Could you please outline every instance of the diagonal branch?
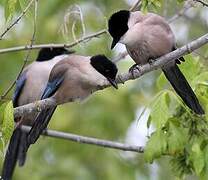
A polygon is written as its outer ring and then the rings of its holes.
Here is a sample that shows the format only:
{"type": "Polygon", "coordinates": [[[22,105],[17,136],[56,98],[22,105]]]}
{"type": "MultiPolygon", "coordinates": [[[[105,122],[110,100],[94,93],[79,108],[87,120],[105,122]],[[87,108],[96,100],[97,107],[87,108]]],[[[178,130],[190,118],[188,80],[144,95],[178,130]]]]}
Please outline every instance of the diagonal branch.
{"type": "Polygon", "coordinates": [[[199,0],[193,0],[196,2],[200,3],[204,6],[208,7],[208,3],[203,2],[205,1],[199,0]]]}
{"type": "Polygon", "coordinates": [[[141,0],[137,0],[133,6],[128,10],[133,11],[135,11],[141,4],[142,3],[141,0]]]}
{"type": "MultiPolygon", "coordinates": [[[[142,66],[139,67],[140,71],[135,71],[134,76],[130,73],[123,74],[118,76],[117,78],[117,82],[119,83],[123,83],[129,80],[132,80],[138,78],[144,74],[149,72],[160,68],[169,62],[174,60],[184,55],[188,54],[204,45],[208,43],[208,33],[204,35],[184,46],[178,49],[158,58],[153,62],[150,64],[146,64],[142,66]]],[[[31,113],[38,112],[43,109],[45,109],[57,105],[54,99],[53,98],[49,98],[44,100],[39,101],[15,108],[15,117],[19,117],[23,115],[26,115],[31,113]]],[[[97,87],[97,90],[101,90],[111,85],[107,82],[106,81],[106,85],[102,87],[97,87]]]]}
{"type": "MultiPolygon", "coordinates": [[[[90,137],[82,136],[74,134],[61,132],[60,131],[50,130],[46,130],[41,134],[44,136],[52,137],[60,139],[63,139],[76,142],[79,143],[89,144],[103,147],[115,149],[126,151],[130,151],[135,152],[142,153],[144,152],[144,148],[141,146],[131,145],[123,144],[119,142],[112,141],[100,139],[90,137]]],[[[31,128],[32,127],[26,126],[21,126],[21,129],[26,132],[29,132],[31,128]]]]}
{"type": "Polygon", "coordinates": [[[26,13],[29,9],[35,0],[31,0],[26,7],[22,12],[13,23],[9,25],[6,29],[0,36],[0,40],[2,40],[6,33],[11,30],[14,25],[17,24],[26,13]]]}

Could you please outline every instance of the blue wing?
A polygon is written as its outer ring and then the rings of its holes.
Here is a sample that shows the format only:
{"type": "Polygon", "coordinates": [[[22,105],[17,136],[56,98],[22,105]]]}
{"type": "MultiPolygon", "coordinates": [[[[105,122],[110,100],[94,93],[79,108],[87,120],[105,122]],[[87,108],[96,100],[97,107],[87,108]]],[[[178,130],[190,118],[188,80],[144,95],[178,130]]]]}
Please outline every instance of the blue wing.
{"type": "Polygon", "coordinates": [[[16,107],[18,106],[18,99],[21,93],[23,88],[26,81],[26,72],[23,72],[17,80],[16,83],[16,87],[13,97],[13,106],[16,107]]]}
{"type": "Polygon", "coordinates": [[[62,76],[60,77],[55,79],[50,82],[50,81],[48,82],[43,94],[42,95],[41,99],[45,99],[51,97],[57,90],[60,86],[64,79],[64,76],[62,76]]]}
{"type": "MultiPolygon", "coordinates": [[[[42,110],[38,115],[34,122],[30,131],[28,135],[27,144],[28,142],[27,148],[29,148],[30,144],[34,144],[37,140],[44,129],[46,129],[49,122],[57,106],[54,107],[42,110]]],[[[61,76],[61,77],[53,79],[52,81],[49,81],[47,85],[41,98],[42,99],[48,98],[52,96],[57,90],[60,86],[64,79],[64,76],[61,76]]]]}

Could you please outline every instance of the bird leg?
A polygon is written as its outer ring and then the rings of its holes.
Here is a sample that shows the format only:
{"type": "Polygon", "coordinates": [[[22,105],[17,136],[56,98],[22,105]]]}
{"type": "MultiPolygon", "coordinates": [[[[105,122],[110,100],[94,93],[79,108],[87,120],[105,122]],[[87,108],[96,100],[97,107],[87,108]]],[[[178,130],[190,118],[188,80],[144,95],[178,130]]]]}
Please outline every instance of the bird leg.
{"type": "Polygon", "coordinates": [[[129,68],[129,73],[131,73],[133,77],[134,78],[135,78],[134,73],[135,69],[136,70],[140,71],[139,66],[138,64],[135,64],[129,68]]]}
{"type": "Polygon", "coordinates": [[[22,123],[23,121],[23,117],[21,117],[20,120],[16,121],[15,124],[15,128],[19,127],[22,123]]]}
{"type": "Polygon", "coordinates": [[[149,57],[148,62],[151,66],[155,61],[155,59],[151,58],[150,59],[149,57]]]}
{"type": "Polygon", "coordinates": [[[123,85],[125,83],[122,79],[121,75],[117,75],[117,77],[118,81],[122,83],[123,85]]]}

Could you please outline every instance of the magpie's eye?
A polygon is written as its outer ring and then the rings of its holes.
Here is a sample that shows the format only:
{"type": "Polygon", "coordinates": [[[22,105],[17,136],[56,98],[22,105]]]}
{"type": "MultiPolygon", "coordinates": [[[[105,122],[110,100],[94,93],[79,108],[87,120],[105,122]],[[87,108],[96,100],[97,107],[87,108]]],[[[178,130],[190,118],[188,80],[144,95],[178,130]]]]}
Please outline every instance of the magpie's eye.
{"type": "Polygon", "coordinates": [[[110,72],[110,70],[108,69],[106,69],[105,72],[110,72]]]}

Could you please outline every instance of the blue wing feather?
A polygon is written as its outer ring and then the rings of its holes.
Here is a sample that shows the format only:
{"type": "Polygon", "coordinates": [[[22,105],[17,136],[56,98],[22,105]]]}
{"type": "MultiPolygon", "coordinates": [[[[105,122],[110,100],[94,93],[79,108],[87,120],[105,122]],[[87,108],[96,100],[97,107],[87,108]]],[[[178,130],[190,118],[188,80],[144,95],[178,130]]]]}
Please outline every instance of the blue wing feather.
{"type": "Polygon", "coordinates": [[[64,79],[64,76],[54,79],[51,83],[50,81],[48,82],[43,94],[41,98],[42,99],[48,98],[52,96],[57,90],[60,86],[64,79]]]}
{"type": "Polygon", "coordinates": [[[14,107],[17,107],[18,105],[18,99],[21,93],[23,88],[26,81],[26,72],[24,72],[24,74],[23,72],[17,80],[16,83],[16,87],[13,97],[13,103],[14,107]]]}

